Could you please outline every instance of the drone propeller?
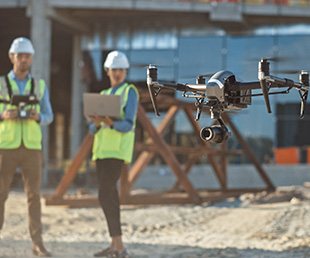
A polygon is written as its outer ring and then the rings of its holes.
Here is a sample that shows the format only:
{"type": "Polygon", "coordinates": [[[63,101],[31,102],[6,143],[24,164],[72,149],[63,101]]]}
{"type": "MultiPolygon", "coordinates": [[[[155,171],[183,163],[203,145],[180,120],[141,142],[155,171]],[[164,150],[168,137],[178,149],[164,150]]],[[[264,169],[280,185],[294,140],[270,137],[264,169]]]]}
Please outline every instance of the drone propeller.
{"type": "Polygon", "coordinates": [[[191,75],[182,77],[180,79],[184,80],[195,79],[208,78],[212,77],[215,73],[207,73],[209,74],[204,74],[193,76],[189,76],[191,75]]]}
{"type": "MultiPolygon", "coordinates": [[[[145,63],[132,63],[131,62],[130,67],[135,68],[148,68],[149,66],[149,64],[145,63]]],[[[165,68],[169,68],[173,67],[173,65],[163,64],[158,64],[160,65],[156,65],[156,67],[165,68]]]]}
{"type": "Polygon", "coordinates": [[[291,57],[285,57],[283,56],[279,57],[275,56],[275,57],[258,58],[250,58],[246,59],[246,61],[250,61],[250,62],[259,60],[263,60],[262,59],[267,61],[278,62],[286,62],[291,61],[295,58],[291,57]]]}
{"type": "Polygon", "coordinates": [[[216,73],[210,73],[206,74],[198,75],[197,78],[200,77],[211,77],[216,73]]]}

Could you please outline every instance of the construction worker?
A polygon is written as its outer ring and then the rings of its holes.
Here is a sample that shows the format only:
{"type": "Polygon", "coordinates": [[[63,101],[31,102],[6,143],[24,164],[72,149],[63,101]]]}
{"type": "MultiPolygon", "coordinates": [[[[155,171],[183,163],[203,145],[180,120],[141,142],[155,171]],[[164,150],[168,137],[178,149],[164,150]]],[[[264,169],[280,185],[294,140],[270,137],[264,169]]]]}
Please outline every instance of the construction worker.
{"type": "Polygon", "coordinates": [[[53,120],[53,113],[49,98],[49,92],[44,80],[34,80],[30,73],[30,69],[35,51],[30,40],[23,37],[19,37],[14,40],[11,45],[9,51],[9,58],[14,68],[6,75],[0,77],[0,180],[0,230],[2,229],[4,218],[4,211],[5,201],[7,200],[10,186],[17,168],[21,168],[25,191],[27,196],[28,204],[29,230],[33,245],[32,251],[35,256],[48,257],[52,255],[44,248],[42,237],[41,209],[40,196],[42,165],[42,141],[41,125],[49,125],[53,120]],[[22,95],[29,98],[32,102],[14,104],[9,102],[18,95],[22,95]]]}
{"type": "Polygon", "coordinates": [[[124,258],[129,256],[122,242],[122,234],[120,220],[120,206],[117,188],[117,182],[121,174],[124,163],[130,163],[132,159],[134,143],[135,133],[136,115],[139,95],[137,90],[134,85],[124,82],[129,66],[128,59],[124,53],[117,51],[113,51],[108,54],[104,64],[104,68],[110,80],[111,86],[110,88],[101,92],[101,94],[113,95],[120,95],[121,99],[121,120],[115,120],[109,117],[100,117],[95,114],[89,118],[94,122],[90,126],[90,131],[95,134],[92,152],[93,152],[92,159],[96,161],[96,168],[98,179],[98,183],[99,189],[98,193],[99,201],[105,215],[107,221],[111,242],[110,246],[99,252],[93,255],[96,257],[107,257],[124,258]]]}

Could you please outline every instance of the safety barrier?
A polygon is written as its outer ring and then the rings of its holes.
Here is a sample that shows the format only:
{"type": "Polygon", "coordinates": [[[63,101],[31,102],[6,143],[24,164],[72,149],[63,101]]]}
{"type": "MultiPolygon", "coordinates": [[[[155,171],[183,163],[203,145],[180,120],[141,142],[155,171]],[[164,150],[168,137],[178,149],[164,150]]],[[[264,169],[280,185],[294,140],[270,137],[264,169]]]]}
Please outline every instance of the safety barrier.
{"type": "Polygon", "coordinates": [[[285,148],[278,148],[274,149],[274,155],[275,163],[279,165],[297,165],[301,163],[305,163],[310,164],[310,147],[287,147],[285,148]]]}

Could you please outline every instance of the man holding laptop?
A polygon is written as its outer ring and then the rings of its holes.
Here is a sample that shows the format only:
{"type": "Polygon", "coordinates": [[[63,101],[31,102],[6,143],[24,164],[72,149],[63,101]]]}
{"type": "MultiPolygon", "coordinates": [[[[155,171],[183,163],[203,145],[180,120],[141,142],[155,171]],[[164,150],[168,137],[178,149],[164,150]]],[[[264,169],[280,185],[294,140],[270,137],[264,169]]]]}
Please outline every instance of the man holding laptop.
{"type": "Polygon", "coordinates": [[[92,159],[96,161],[96,168],[98,179],[99,192],[98,192],[99,202],[102,208],[106,218],[111,239],[111,246],[93,255],[96,257],[109,257],[124,258],[129,256],[122,242],[122,234],[120,222],[120,206],[117,186],[117,182],[121,174],[124,163],[130,163],[132,159],[135,135],[136,115],[139,95],[135,86],[124,81],[129,67],[128,59],[124,53],[117,51],[113,51],[108,54],[104,64],[104,68],[110,80],[111,88],[102,91],[100,95],[108,95],[119,96],[118,100],[112,100],[119,103],[120,109],[119,119],[117,113],[114,117],[110,116],[101,116],[99,111],[87,117],[93,122],[90,126],[90,130],[95,136],[92,150],[93,154],[92,159]]]}

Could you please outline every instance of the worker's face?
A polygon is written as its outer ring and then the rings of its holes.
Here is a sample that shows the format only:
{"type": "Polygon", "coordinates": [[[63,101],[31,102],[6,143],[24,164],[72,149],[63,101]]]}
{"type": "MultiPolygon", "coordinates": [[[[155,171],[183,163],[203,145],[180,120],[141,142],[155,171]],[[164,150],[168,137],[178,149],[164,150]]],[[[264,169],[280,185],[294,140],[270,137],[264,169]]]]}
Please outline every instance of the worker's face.
{"type": "Polygon", "coordinates": [[[33,60],[33,56],[32,54],[24,53],[15,53],[10,55],[10,59],[12,64],[13,64],[13,68],[15,72],[28,72],[31,66],[33,60]]]}
{"type": "Polygon", "coordinates": [[[124,81],[127,73],[127,70],[125,69],[108,69],[107,72],[108,77],[110,78],[111,86],[114,87],[118,85],[124,81]]]}

